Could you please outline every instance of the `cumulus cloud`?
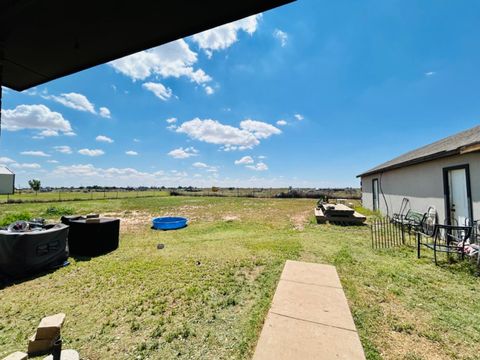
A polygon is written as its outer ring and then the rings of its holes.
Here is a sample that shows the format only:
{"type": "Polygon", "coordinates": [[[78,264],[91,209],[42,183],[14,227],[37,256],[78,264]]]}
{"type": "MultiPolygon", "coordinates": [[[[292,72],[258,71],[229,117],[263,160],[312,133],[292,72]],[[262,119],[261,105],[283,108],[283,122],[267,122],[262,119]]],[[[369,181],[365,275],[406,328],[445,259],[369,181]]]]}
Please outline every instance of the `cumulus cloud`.
{"type": "Polygon", "coordinates": [[[45,153],[46,152],[40,151],[24,151],[19,154],[30,156],[45,157],[50,157],[50,155],[45,153]]]}
{"type": "Polygon", "coordinates": [[[269,137],[273,135],[280,134],[281,130],[277,128],[270,124],[264,122],[247,119],[240,123],[240,128],[248,131],[254,135],[258,139],[264,139],[269,137]]]}
{"type": "Polygon", "coordinates": [[[144,80],[151,76],[155,76],[163,78],[174,77],[172,78],[186,77],[191,81],[200,84],[210,81],[211,77],[206,74],[202,69],[194,69],[193,66],[197,61],[197,53],[191,50],[186,42],[182,39],[180,39],[149,50],[142,51],[114,61],[109,63],[115,70],[129,77],[133,80],[144,80]]]}
{"type": "Polygon", "coordinates": [[[93,103],[91,103],[85,95],[78,93],[73,92],[69,93],[63,93],[57,96],[55,95],[47,95],[43,97],[53,100],[65,106],[76,110],[89,112],[95,114],[96,114],[95,108],[93,103]]]}
{"type": "Polygon", "coordinates": [[[304,116],[298,113],[293,116],[299,121],[303,120],[304,118],[304,116]]]}
{"type": "Polygon", "coordinates": [[[244,149],[251,148],[259,144],[259,140],[253,134],[246,130],[237,128],[229,125],[225,125],[215,120],[210,119],[202,120],[198,118],[182,123],[176,130],[176,132],[187,134],[190,138],[213,144],[223,145],[225,150],[244,149]]]}
{"type": "Polygon", "coordinates": [[[72,152],[70,146],[62,145],[64,146],[54,146],[54,149],[58,152],[65,154],[71,154],[72,152]]]}
{"type": "Polygon", "coordinates": [[[214,93],[214,89],[213,88],[209,86],[205,86],[204,89],[207,95],[212,95],[214,93]]]}
{"type": "Polygon", "coordinates": [[[14,163],[10,166],[20,169],[40,169],[41,167],[41,165],[37,163],[14,163]]]}
{"type": "Polygon", "coordinates": [[[258,14],[256,15],[250,16],[206,31],[193,35],[192,39],[200,48],[204,50],[208,57],[211,57],[214,51],[225,49],[229,47],[233,44],[238,41],[238,32],[243,31],[251,35],[257,30],[258,23],[262,15],[258,14]]]}
{"type": "Polygon", "coordinates": [[[253,164],[254,163],[254,159],[250,156],[245,156],[240,159],[235,161],[235,165],[249,164],[253,164]]]}
{"type": "Polygon", "coordinates": [[[104,151],[99,149],[91,149],[85,148],[79,150],[78,153],[82,155],[94,157],[103,155],[104,153],[104,151]]]}
{"type": "Polygon", "coordinates": [[[273,33],[274,38],[275,38],[279,41],[281,46],[283,47],[286,46],[288,39],[288,34],[285,32],[279,29],[275,29],[273,33]]]}
{"type": "Polygon", "coordinates": [[[126,150],[125,154],[131,156],[137,156],[138,154],[138,152],[131,150],[127,151],[126,150]]]}
{"type": "Polygon", "coordinates": [[[158,98],[164,101],[166,101],[171,98],[172,94],[172,90],[171,89],[166,87],[162,84],[161,83],[147,82],[141,86],[150,91],[158,98]]]}
{"type": "Polygon", "coordinates": [[[58,131],[49,129],[48,130],[44,130],[39,133],[39,137],[46,137],[59,136],[59,135],[58,131]]]}
{"type": "Polygon", "coordinates": [[[279,120],[275,123],[279,126],[283,126],[287,125],[287,122],[284,120],[279,120]]]}
{"type": "Polygon", "coordinates": [[[101,142],[109,143],[113,143],[115,141],[109,137],[103,135],[99,135],[96,137],[96,141],[101,142]]]}
{"type": "Polygon", "coordinates": [[[181,147],[173,150],[168,153],[168,155],[174,158],[178,159],[182,159],[187,158],[198,155],[198,150],[192,147],[185,148],[185,149],[181,147]]]}
{"type": "Polygon", "coordinates": [[[264,171],[268,170],[268,166],[264,163],[262,162],[258,162],[257,164],[253,165],[247,165],[246,167],[252,170],[259,171],[264,171]]]}
{"type": "Polygon", "coordinates": [[[432,76],[436,74],[436,72],[432,71],[428,71],[430,72],[426,72],[425,75],[426,76],[432,76]]]}
{"type": "Polygon", "coordinates": [[[173,117],[171,118],[166,119],[166,121],[168,124],[172,124],[177,122],[177,118],[173,117]]]}
{"type": "Polygon", "coordinates": [[[134,138],[133,141],[134,142],[138,143],[141,142],[140,139],[136,138],[134,138]]]}
{"type": "Polygon", "coordinates": [[[47,106],[38,104],[40,105],[18,105],[14,110],[7,109],[2,112],[2,121],[4,130],[15,131],[26,129],[36,129],[56,131],[64,132],[66,134],[73,131],[69,121],[63,118],[62,114],[50,110],[47,106]]]}
{"type": "Polygon", "coordinates": [[[48,163],[56,164],[60,162],[56,160],[47,160],[48,163]]]}
{"type": "Polygon", "coordinates": [[[208,172],[216,172],[218,171],[218,167],[209,165],[205,163],[201,162],[196,162],[192,164],[192,166],[199,169],[203,169],[207,171],[208,172]]]}
{"type": "Polygon", "coordinates": [[[15,161],[13,159],[6,157],[0,157],[0,164],[5,164],[14,163],[15,161]]]}
{"type": "Polygon", "coordinates": [[[99,110],[99,115],[102,117],[107,118],[111,118],[111,114],[110,110],[106,107],[100,107],[99,110]]]}

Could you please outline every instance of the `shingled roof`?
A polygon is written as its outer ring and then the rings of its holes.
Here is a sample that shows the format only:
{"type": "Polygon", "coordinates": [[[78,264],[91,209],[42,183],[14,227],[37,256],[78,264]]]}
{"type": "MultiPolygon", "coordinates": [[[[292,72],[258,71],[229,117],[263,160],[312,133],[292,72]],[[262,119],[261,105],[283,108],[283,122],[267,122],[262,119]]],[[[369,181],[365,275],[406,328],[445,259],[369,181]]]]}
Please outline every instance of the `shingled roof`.
{"type": "Polygon", "coordinates": [[[440,140],[404,154],[391,160],[377,166],[357,176],[360,177],[386,171],[441,158],[475,151],[480,151],[480,125],[475,127],[440,140]]]}

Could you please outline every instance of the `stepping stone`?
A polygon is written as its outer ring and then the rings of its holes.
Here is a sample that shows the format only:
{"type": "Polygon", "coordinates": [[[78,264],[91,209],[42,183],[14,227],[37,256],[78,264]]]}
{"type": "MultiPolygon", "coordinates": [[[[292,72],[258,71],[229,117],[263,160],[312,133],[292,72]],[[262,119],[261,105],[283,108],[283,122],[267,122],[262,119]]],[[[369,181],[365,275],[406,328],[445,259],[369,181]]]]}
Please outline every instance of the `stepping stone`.
{"type": "Polygon", "coordinates": [[[25,360],[29,357],[28,356],[27,354],[23,352],[18,351],[16,352],[11,354],[4,358],[2,359],[5,360],[25,360]]]}
{"type": "MultiPolygon", "coordinates": [[[[63,360],[80,360],[80,357],[78,352],[74,350],[70,349],[65,349],[67,350],[62,350],[60,359],[63,360]]],[[[53,360],[53,355],[50,355],[46,357],[42,360],[53,360]]]]}
{"type": "Polygon", "coordinates": [[[35,335],[35,340],[52,339],[56,338],[59,336],[61,328],[64,322],[66,314],[62,313],[59,313],[54,315],[45,317],[43,318],[37,328],[36,337],[35,335]]]}

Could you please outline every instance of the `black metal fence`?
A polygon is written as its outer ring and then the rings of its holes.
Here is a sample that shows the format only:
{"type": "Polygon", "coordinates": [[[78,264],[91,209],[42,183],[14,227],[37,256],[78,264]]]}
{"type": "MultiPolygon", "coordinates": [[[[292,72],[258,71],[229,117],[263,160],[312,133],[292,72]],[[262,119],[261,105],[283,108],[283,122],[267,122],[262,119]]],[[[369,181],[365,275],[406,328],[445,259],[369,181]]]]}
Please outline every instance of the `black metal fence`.
{"type": "Polygon", "coordinates": [[[372,247],[375,249],[386,249],[406,245],[410,246],[415,244],[415,234],[412,229],[399,223],[394,221],[389,217],[380,218],[374,219],[371,224],[371,231],[372,247]]]}

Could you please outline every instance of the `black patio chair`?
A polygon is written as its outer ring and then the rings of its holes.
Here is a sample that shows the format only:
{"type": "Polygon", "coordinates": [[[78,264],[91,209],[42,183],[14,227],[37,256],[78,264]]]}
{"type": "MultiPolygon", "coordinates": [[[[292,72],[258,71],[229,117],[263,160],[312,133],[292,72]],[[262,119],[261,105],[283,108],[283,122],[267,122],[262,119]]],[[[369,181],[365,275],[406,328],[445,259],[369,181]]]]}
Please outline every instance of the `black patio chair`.
{"type": "Polygon", "coordinates": [[[409,207],[409,199],[405,197],[402,200],[402,201],[399,212],[393,214],[392,221],[395,223],[400,223],[404,220],[407,207],[409,207]]]}
{"type": "Polygon", "coordinates": [[[417,240],[417,258],[421,258],[420,257],[421,246],[431,247],[433,243],[433,239],[436,233],[436,228],[438,221],[438,216],[435,207],[430,206],[427,211],[423,216],[419,224],[414,225],[414,230],[416,234],[417,240]]]}
{"type": "Polygon", "coordinates": [[[463,260],[465,256],[465,249],[469,242],[472,231],[472,226],[441,225],[435,225],[434,243],[424,243],[424,245],[434,251],[434,260],[436,265],[438,265],[438,253],[446,253],[448,257],[451,255],[457,255],[463,260]]]}

